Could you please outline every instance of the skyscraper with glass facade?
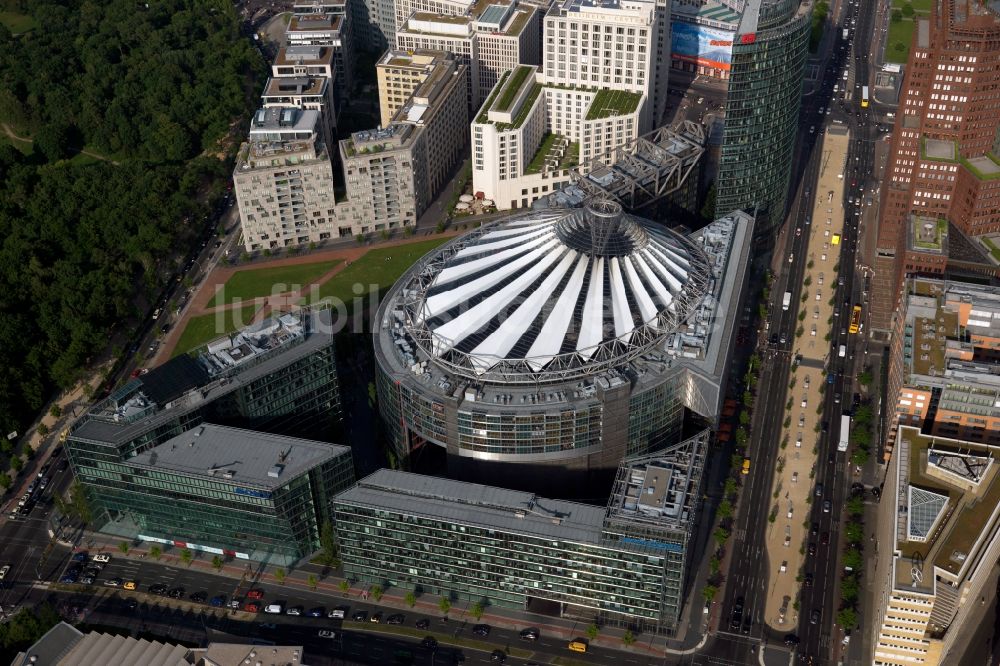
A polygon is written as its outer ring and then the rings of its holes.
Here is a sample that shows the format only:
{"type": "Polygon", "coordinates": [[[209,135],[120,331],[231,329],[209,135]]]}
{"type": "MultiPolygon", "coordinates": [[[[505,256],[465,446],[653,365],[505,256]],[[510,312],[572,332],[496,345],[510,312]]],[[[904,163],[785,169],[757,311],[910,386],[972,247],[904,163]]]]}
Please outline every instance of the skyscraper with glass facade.
{"type": "Polygon", "coordinates": [[[121,503],[109,500],[130,472],[123,463],[172,438],[207,422],[288,435],[305,435],[318,440],[331,440],[340,414],[339,395],[330,311],[318,311],[266,320],[216,340],[189,355],[181,355],[145,375],[132,380],[100,402],[74,424],[66,441],[67,456],[77,477],[91,498],[98,527],[120,519],[121,503]]]}
{"type": "Polygon", "coordinates": [[[142,540],[183,546],[188,549],[287,566],[319,549],[322,524],[331,520],[330,499],[355,481],[350,447],[207,424],[187,431],[122,463],[125,471],[119,475],[113,488],[105,488],[101,495],[102,507],[117,518],[106,526],[104,531],[142,540]]]}
{"type": "Polygon", "coordinates": [[[346,575],[358,582],[411,589],[456,601],[523,609],[668,633],[676,627],[683,602],[690,536],[700,505],[704,457],[709,434],[708,430],[653,455],[626,460],[619,468],[613,492],[606,508],[544,498],[530,493],[387,470],[370,475],[334,499],[338,541],[346,575]]]}
{"type": "Polygon", "coordinates": [[[725,123],[717,185],[716,211],[719,216],[735,210],[744,210],[757,215],[757,234],[769,234],[783,222],[797,131],[812,12],[812,2],[795,0],[749,0],[745,5],[733,42],[725,114],[725,123]]]}

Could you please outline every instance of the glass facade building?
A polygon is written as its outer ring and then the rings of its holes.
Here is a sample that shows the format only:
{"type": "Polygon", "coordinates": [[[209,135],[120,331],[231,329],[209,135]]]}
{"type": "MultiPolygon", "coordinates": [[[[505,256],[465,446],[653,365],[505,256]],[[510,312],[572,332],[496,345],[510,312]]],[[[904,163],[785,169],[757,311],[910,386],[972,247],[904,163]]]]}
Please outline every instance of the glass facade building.
{"type": "Polygon", "coordinates": [[[347,577],[374,585],[400,587],[461,602],[479,602],[513,608],[557,608],[560,615],[668,633],[675,630],[682,606],[689,539],[700,505],[700,490],[708,431],[651,456],[629,459],[622,464],[607,508],[537,497],[533,494],[382,469],[336,497],[334,506],[341,557],[347,577]]]}
{"type": "Polygon", "coordinates": [[[717,186],[716,212],[719,217],[737,209],[757,214],[757,234],[770,234],[783,222],[798,124],[809,38],[813,3],[796,0],[752,0],[746,4],[733,43],[725,113],[725,122],[717,186]]]}
{"type": "Polygon", "coordinates": [[[207,424],[188,431],[126,461],[113,489],[101,494],[102,508],[118,518],[106,526],[104,531],[142,540],[184,545],[189,548],[244,559],[287,566],[319,549],[322,525],[331,520],[330,503],[333,496],[355,482],[350,447],[207,424]]]}
{"type": "Polygon", "coordinates": [[[307,436],[321,440],[330,440],[341,413],[330,311],[319,311],[298,316],[286,315],[277,320],[267,320],[188,355],[182,355],[130,382],[99,403],[73,425],[66,442],[67,457],[78,480],[82,483],[91,501],[98,529],[123,519],[122,509],[128,504],[118,493],[130,486],[128,460],[207,422],[279,434],[307,436]]]}

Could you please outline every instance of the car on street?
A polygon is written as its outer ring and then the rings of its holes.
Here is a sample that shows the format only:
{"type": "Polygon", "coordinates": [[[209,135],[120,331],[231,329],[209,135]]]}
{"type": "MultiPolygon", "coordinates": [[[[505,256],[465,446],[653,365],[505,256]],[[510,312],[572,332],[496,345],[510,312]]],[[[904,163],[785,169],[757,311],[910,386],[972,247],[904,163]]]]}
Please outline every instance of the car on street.
{"type": "Polygon", "coordinates": [[[814,577],[812,573],[808,573],[804,575],[803,582],[803,587],[810,587],[813,585],[814,577]]]}
{"type": "Polygon", "coordinates": [[[378,611],[371,614],[369,618],[369,623],[381,624],[383,617],[382,611],[378,611]]]}
{"type": "Polygon", "coordinates": [[[246,597],[247,599],[258,600],[262,599],[264,595],[263,591],[259,589],[252,589],[247,592],[246,597]]]}
{"type": "Polygon", "coordinates": [[[250,601],[245,603],[242,610],[249,613],[259,613],[261,609],[259,602],[250,601]]]}
{"type": "Polygon", "coordinates": [[[335,632],[330,630],[322,629],[318,631],[318,636],[321,638],[334,639],[336,636],[335,632]]]}
{"type": "Polygon", "coordinates": [[[3,581],[5,578],[10,569],[10,565],[4,565],[0,570],[0,581],[3,581]]]}
{"type": "Polygon", "coordinates": [[[235,598],[229,602],[228,607],[234,609],[239,609],[241,605],[242,601],[241,599],[235,598]]]}
{"type": "Polygon", "coordinates": [[[825,531],[821,534],[820,543],[824,545],[828,545],[830,540],[830,536],[829,532],[825,531]]]}
{"type": "Polygon", "coordinates": [[[204,603],[208,598],[206,592],[195,592],[190,595],[189,598],[192,602],[199,603],[204,603]]]}
{"type": "Polygon", "coordinates": [[[344,607],[337,607],[329,612],[328,618],[333,619],[339,619],[343,620],[345,618],[346,610],[348,610],[344,607]]]}
{"type": "Polygon", "coordinates": [[[134,598],[130,598],[126,601],[125,608],[130,611],[134,611],[138,606],[138,601],[134,598]]]}
{"type": "Polygon", "coordinates": [[[85,550],[77,553],[72,556],[72,560],[75,562],[83,562],[88,560],[88,554],[85,550]]]}
{"type": "Polygon", "coordinates": [[[119,577],[115,577],[105,581],[104,585],[111,587],[119,587],[123,584],[123,579],[119,577]]]}
{"type": "Polygon", "coordinates": [[[99,553],[93,557],[93,562],[105,564],[110,563],[111,559],[110,555],[103,553],[99,553]]]}
{"type": "Polygon", "coordinates": [[[478,624],[473,627],[472,631],[475,636],[485,637],[489,635],[491,629],[489,625],[483,624],[478,624]]]}
{"type": "Polygon", "coordinates": [[[367,611],[356,611],[352,616],[352,621],[362,622],[366,621],[368,617],[367,611]]]}
{"type": "Polygon", "coordinates": [[[809,620],[811,625],[817,625],[820,620],[821,614],[819,609],[812,609],[809,620]]]}
{"type": "Polygon", "coordinates": [[[301,616],[303,613],[303,606],[291,606],[284,612],[290,616],[301,616]]]}
{"type": "Polygon", "coordinates": [[[432,651],[436,650],[438,646],[438,641],[434,637],[430,636],[426,636],[420,643],[421,646],[432,651]]]}
{"type": "Polygon", "coordinates": [[[789,633],[785,635],[784,640],[784,644],[787,646],[793,646],[799,644],[800,640],[797,635],[789,633]]]}
{"type": "Polygon", "coordinates": [[[807,551],[809,556],[815,556],[817,549],[816,545],[814,542],[810,542],[808,545],[807,551]]]}
{"type": "Polygon", "coordinates": [[[185,593],[185,588],[181,586],[171,589],[167,594],[167,596],[174,599],[182,599],[185,593]]]}
{"type": "Polygon", "coordinates": [[[221,595],[217,595],[209,598],[209,605],[213,607],[223,607],[225,604],[225,596],[221,595]]]}
{"type": "Polygon", "coordinates": [[[823,505],[823,512],[826,513],[830,513],[832,506],[831,501],[829,500],[824,500],[823,505]]]}
{"type": "Polygon", "coordinates": [[[415,623],[416,628],[422,630],[426,630],[430,624],[430,620],[426,618],[422,618],[415,623]]]}
{"type": "Polygon", "coordinates": [[[86,575],[81,578],[79,582],[84,585],[91,585],[95,582],[95,577],[86,575]]]}
{"type": "Polygon", "coordinates": [[[538,640],[540,636],[540,632],[538,628],[530,627],[532,628],[527,628],[520,631],[519,635],[522,640],[527,640],[534,641],[538,640]]]}
{"type": "Polygon", "coordinates": [[[314,607],[305,613],[306,617],[321,618],[327,615],[324,607],[314,607]]]}
{"type": "Polygon", "coordinates": [[[124,582],[122,586],[124,590],[137,590],[137,585],[134,580],[129,580],[124,582]]]}
{"type": "Polygon", "coordinates": [[[507,657],[506,653],[502,650],[496,649],[491,652],[490,660],[501,664],[505,662],[507,657]]]}
{"type": "Polygon", "coordinates": [[[158,595],[164,595],[168,589],[167,585],[163,584],[155,584],[148,587],[149,594],[158,595]]]}
{"type": "Polygon", "coordinates": [[[403,614],[391,614],[386,619],[386,624],[391,625],[403,625],[405,618],[403,614]]]}
{"type": "Polygon", "coordinates": [[[72,584],[77,582],[77,575],[67,573],[63,575],[60,579],[60,583],[68,583],[72,584]]]}

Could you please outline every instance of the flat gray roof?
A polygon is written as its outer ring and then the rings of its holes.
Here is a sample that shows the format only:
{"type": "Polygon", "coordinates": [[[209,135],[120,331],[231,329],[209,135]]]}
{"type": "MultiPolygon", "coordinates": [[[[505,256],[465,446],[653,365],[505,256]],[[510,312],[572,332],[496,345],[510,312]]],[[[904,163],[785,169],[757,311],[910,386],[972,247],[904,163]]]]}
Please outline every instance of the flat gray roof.
{"type": "Polygon", "coordinates": [[[483,528],[492,528],[504,531],[591,544],[599,544],[606,508],[559,500],[542,498],[530,493],[386,469],[382,469],[370,475],[336,497],[335,503],[368,506],[483,528]]]}
{"type": "Polygon", "coordinates": [[[211,424],[204,424],[183,433],[129,460],[127,464],[147,469],[174,472],[241,485],[261,486],[272,489],[285,485],[291,480],[340,455],[350,455],[350,447],[211,424]]]}

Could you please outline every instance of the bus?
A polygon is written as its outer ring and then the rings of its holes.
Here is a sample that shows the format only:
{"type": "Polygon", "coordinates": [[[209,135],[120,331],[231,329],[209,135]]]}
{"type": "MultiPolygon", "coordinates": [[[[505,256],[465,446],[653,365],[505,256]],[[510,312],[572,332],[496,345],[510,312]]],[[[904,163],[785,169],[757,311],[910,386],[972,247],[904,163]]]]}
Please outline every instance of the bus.
{"type": "Polygon", "coordinates": [[[849,334],[856,334],[860,332],[862,309],[860,305],[855,305],[852,311],[849,329],[849,334]]]}
{"type": "Polygon", "coordinates": [[[839,439],[837,448],[838,452],[846,452],[848,448],[850,427],[851,423],[851,416],[844,414],[841,419],[841,425],[839,439]]]}
{"type": "Polygon", "coordinates": [[[867,108],[869,105],[869,90],[868,86],[863,86],[862,89],[861,108],[867,108]]]}

